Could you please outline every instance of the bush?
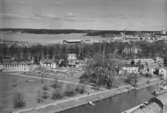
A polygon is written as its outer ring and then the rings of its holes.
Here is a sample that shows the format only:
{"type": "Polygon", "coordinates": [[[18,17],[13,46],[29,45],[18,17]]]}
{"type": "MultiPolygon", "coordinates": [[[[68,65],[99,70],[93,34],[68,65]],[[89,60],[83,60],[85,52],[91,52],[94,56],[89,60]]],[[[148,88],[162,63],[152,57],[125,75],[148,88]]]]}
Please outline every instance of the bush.
{"type": "Polygon", "coordinates": [[[37,101],[38,103],[42,103],[43,101],[42,95],[40,90],[39,92],[38,90],[37,101]]]}
{"type": "Polygon", "coordinates": [[[40,97],[37,97],[37,103],[42,103],[43,101],[44,100],[40,97]]]}
{"type": "Polygon", "coordinates": [[[125,82],[126,82],[132,85],[132,86],[136,86],[138,81],[138,76],[137,78],[138,75],[134,73],[130,73],[132,74],[129,74],[125,80],[125,82]]]}
{"type": "Polygon", "coordinates": [[[49,93],[46,91],[44,91],[42,95],[43,100],[44,99],[47,99],[49,97],[49,93]]]}
{"type": "Polygon", "coordinates": [[[85,93],[85,87],[82,85],[78,85],[76,89],[75,88],[76,92],[77,92],[81,94],[85,93]]]}
{"type": "Polygon", "coordinates": [[[45,86],[44,84],[43,89],[45,91],[49,90],[49,88],[46,84],[45,86]]]}
{"type": "Polygon", "coordinates": [[[23,94],[18,92],[18,94],[17,92],[14,96],[13,102],[14,106],[14,108],[21,108],[25,106],[26,105],[23,94]]]}
{"type": "Polygon", "coordinates": [[[148,73],[147,74],[146,72],[145,77],[151,78],[152,76],[152,74],[148,73]]]}
{"type": "Polygon", "coordinates": [[[81,83],[85,83],[94,84],[96,86],[102,86],[108,88],[114,87],[113,86],[114,77],[117,75],[116,64],[117,64],[119,63],[115,61],[111,58],[106,57],[100,54],[97,54],[97,55],[93,57],[93,59],[88,62],[86,66],[84,71],[86,72],[80,77],[80,81],[81,83]]]}
{"type": "Polygon", "coordinates": [[[58,99],[62,99],[64,96],[64,92],[63,92],[60,90],[55,90],[52,95],[52,99],[57,100],[58,99]]]}
{"type": "Polygon", "coordinates": [[[65,93],[65,95],[70,97],[75,95],[76,94],[75,90],[67,90],[65,93]]]}
{"type": "Polygon", "coordinates": [[[91,88],[94,90],[97,91],[101,90],[100,89],[100,88],[96,86],[95,86],[91,88]]]}
{"type": "Polygon", "coordinates": [[[71,85],[73,84],[69,85],[65,85],[64,89],[65,93],[64,91],[65,95],[66,96],[74,96],[76,94],[75,89],[76,89],[76,85],[71,85]]]}
{"type": "Polygon", "coordinates": [[[62,85],[63,84],[59,83],[56,79],[53,84],[50,86],[55,89],[58,88],[62,87],[62,85]]]}

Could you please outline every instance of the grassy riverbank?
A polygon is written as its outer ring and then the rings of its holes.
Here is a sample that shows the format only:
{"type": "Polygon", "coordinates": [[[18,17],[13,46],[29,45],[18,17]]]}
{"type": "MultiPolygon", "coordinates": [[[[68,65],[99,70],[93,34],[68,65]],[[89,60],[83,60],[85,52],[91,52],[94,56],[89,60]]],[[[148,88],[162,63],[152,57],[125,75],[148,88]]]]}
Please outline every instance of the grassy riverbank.
{"type": "Polygon", "coordinates": [[[51,113],[63,111],[68,109],[76,107],[84,104],[88,104],[90,100],[91,101],[97,101],[111,97],[117,95],[130,91],[136,89],[138,90],[143,88],[158,84],[160,83],[160,80],[158,79],[154,79],[147,82],[136,85],[138,86],[135,88],[130,85],[125,85],[118,88],[114,88],[110,90],[101,91],[95,92],[97,93],[86,94],[74,97],[67,99],[57,101],[53,103],[40,106],[33,108],[25,109],[18,111],[14,112],[17,113],[51,113]]]}

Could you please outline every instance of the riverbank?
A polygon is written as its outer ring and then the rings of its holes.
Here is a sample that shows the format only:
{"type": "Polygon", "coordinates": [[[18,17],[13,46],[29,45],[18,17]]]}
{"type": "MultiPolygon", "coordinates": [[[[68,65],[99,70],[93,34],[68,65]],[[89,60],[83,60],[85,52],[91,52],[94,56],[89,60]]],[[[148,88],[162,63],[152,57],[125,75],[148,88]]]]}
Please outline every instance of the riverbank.
{"type": "Polygon", "coordinates": [[[160,80],[156,79],[153,79],[148,82],[140,84],[137,85],[137,88],[135,88],[130,85],[120,86],[122,87],[111,89],[112,90],[99,91],[95,93],[90,94],[86,94],[75,97],[70,98],[68,99],[56,101],[56,102],[45,105],[42,105],[37,107],[25,109],[19,110],[13,113],[53,113],[62,111],[79,106],[86,104],[88,104],[91,100],[92,102],[97,101],[99,101],[103,99],[104,99],[121,94],[135,89],[137,90],[151,86],[155,85],[160,83],[160,80]]]}

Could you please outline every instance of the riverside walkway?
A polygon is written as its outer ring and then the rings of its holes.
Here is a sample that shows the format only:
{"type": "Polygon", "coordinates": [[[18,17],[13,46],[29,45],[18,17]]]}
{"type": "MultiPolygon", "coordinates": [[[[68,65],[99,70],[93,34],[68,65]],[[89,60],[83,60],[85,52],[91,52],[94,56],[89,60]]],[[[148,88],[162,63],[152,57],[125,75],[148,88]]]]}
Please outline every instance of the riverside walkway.
{"type": "MultiPolygon", "coordinates": [[[[66,99],[58,100],[52,103],[48,104],[41,105],[34,107],[22,109],[18,110],[12,113],[53,113],[62,111],[79,106],[86,104],[88,104],[90,101],[93,102],[108,98],[113,96],[121,94],[132,90],[136,90],[140,89],[154,85],[159,84],[160,82],[160,81],[156,79],[153,79],[149,81],[149,83],[142,84],[138,84],[138,86],[136,88],[131,86],[132,85],[127,85],[121,86],[117,88],[115,88],[108,90],[98,91],[93,93],[80,95],[73,97],[68,98],[66,99]]],[[[41,77],[29,76],[24,75],[24,77],[28,77],[32,78],[41,79],[41,77]]],[[[45,78],[43,79],[50,80],[54,80],[56,79],[49,78],[45,78]]],[[[17,75],[17,76],[21,76],[23,77],[22,73],[21,75],[17,75]]]]}

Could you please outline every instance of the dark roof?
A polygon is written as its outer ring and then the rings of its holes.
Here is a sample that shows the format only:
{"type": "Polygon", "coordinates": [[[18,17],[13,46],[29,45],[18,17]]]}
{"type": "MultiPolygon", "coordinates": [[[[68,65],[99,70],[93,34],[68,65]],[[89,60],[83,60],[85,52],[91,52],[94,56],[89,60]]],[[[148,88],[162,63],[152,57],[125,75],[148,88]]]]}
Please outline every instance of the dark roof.
{"type": "Polygon", "coordinates": [[[162,113],[162,111],[164,106],[167,106],[167,93],[164,94],[157,97],[155,97],[151,99],[150,99],[149,103],[144,105],[145,104],[141,105],[137,106],[137,107],[132,108],[122,113],[162,113]]]}
{"type": "Polygon", "coordinates": [[[163,106],[167,106],[167,93],[164,94],[159,96],[158,95],[157,99],[160,100],[163,106]]]}

